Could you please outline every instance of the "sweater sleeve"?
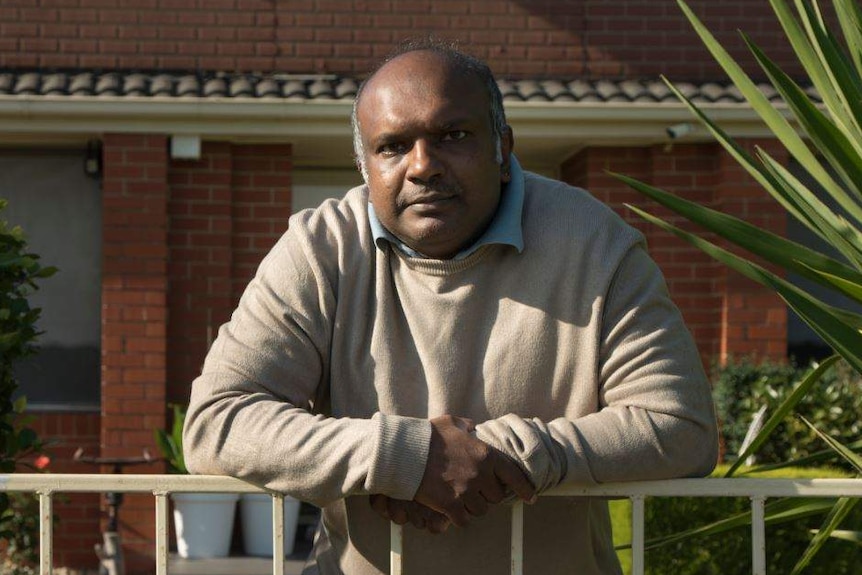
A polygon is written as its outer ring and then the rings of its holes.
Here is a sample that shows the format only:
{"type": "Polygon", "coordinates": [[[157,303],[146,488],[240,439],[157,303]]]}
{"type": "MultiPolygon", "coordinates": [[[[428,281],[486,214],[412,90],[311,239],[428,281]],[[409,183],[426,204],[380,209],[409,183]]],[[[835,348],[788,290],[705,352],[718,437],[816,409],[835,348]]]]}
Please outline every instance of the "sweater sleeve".
{"type": "Polygon", "coordinates": [[[573,420],[562,418],[546,421],[509,414],[477,425],[477,437],[510,456],[518,462],[540,492],[563,482],[580,484],[707,475],[717,461],[717,431],[710,389],[697,349],[679,311],[670,299],[659,269],[639,244],[624,255],[609,287],[603,309],[597,379],[599,403],[596,412],[573,420]]]}
{"type": "Polygon", "coordinates": [[[402,499],[412,499],[422,478],[430,440],[430,422],[420,419],[377,413],[365,418],[337,418],[326,415],[329,372],[328,361],[335,305],[334,274],[327,273],[326,250],[310,241],[290,229],[263,261],[228,323],[222,326],[198,378],[194,382],[183,436],[186,464],[192,473],[234,476],[322,506],[349,495],[379,493],[402,499]]]}

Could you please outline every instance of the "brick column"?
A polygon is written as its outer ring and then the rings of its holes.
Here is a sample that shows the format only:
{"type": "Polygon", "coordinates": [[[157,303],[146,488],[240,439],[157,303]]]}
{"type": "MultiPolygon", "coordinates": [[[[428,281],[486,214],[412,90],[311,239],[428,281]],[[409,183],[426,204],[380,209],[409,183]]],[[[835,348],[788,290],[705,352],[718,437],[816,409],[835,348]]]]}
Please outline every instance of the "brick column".
{"type": "MultiPolygon", "coordinates": [[[[154,451],[153,429],[165,427],[167,243],[167,142],[165,136],[108,134],[104,138],[102,304],[102,374],[101,453],[103,457],[138,456],[144,448],[154,451]]],[[[154,552],[154,518],[152,497],[127,495],[121,509],[120,516],[128,575],[152,572],[154,552]]],[[[161,472],[162,464],[135,468],[134,472],[161,472]]]]}
{"type": "Polygon", "coordinates": [[[657,216],[684,227],[688,225],[680,218],[611,176],[607,172],[620,173],[702,201],[709,201],[711,197],[711,171],[707,160],[715,155],[713,150],[697,146],[677,146],[666,151],[663,147],[629,147],[585,148],[562,165],[561,175],[565,181],[585,188],[596,197],[616,210],[628,223],[642,231],[647,238],[649,253],[662,270],[672,297],[681,310],[687,325],[693,334],[706,366],[718,351],[718,344],[720,299],[715,292],[714,284],[717,265],[700,251],[674,236],[650,224],[624,207],[624,204],[636,205],[657,216]]]}
{"type": "Polygon", "coordinates": [[[291,147],[287,145],[233,145],[228,143],[204,142],[200,161],[172,161],[169,171],[170,197],[169,205],[170,287],[168,298],[170,317],[168,325],[168,400],[184,404],[188,401],[191,382],[199,375],[205,355],[221,324],[228,320],[245,286],[253,275],[261,260],[286,229],[291,207],[291,147]]]}
{"type": "Polygon", "coordinates": [[[291,193],[292,147],[287,144],[233,145],[233,152],[233,213],[232,251],[234,260],[233,275],[233,301],[238,302],[244,288],[255,272],[261,260],[286,230],[291,212],[291,193]]]}
{"type": "MultiPolygon", "coordinates": [[[[720,297],[718,286],[722,273],[722,265],[699,249],[669,233],[649,225],[647,235],[651,253],[659,260],[668,283],[669,289],[697,343],[705,366],[709,366],[719,352],[721,332],[720,297]]],[[[652,173],[648,183],[684,198],[710,207],[714,207],[714,183],[718,146],[714,144],[677,144],[670,148],[660,145],[651,147],[652,173]]],[[[643,196],[638,203],[667,221],[687,231],[691,231],[714,242],[717,237],[692,223],[667,209],[654,209],[655,203],[646,204],[643,196]]]]}
{"type": "Polygon", "coordinates": [[[169,172],[170,193],[169,210],[170,223],[169,242],[170,263],[169,267],[170,289],[168,297],[170,320],[168,324],[168,397],[170,402],[187,404],[191,381],[199,375],[206,352],[220,325],[228,319],[232,309],[232,277],[233,257],[231,252],[232,214],[231,176],[232,172],[231,146],[227,143],[204,142],[200,161],[172,161],[169,172]]]}
{"type": "MultiPolygon", "coordinates": [[[[772,290],[745,278],[736,272],[723,267],[719,287],[722,300],[722,327],[720,357],[723,362],[728,356],[755,355],[762,358],[781,360],[786,359],[787,343],[787,306],[772,290]]],[[[752,224],[783,236],[786,229],[786,214],[782,207],[728,154],[722,151],[718,158],[716,190],[717,205],[721,211],[741,218],[752,224]]],[[[752,153],[756,144],[765,149],[777,160],[783,164],[787,164],[787,153],[775,140],[745,140],[740,142],[752,153]]],[[[723,247],[731,247],[726,241],[723,247]]]]}

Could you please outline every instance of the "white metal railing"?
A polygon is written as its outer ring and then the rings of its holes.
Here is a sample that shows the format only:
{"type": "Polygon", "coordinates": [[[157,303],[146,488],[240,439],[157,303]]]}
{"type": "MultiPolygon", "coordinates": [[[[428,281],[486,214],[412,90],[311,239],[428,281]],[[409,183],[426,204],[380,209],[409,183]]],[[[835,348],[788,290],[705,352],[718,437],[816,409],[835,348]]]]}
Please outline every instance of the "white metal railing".
{"type": "MultiPolygon", "coordinates": [[[[273,496],[273,549],[283,549],[284,530],[283,496],[233,478],[216,476],[83,474],[0,474],[0,492],[27,492],[38,494],[40,506],[40,575],[51,575],[53,552],[52,528],[53,496],[57,493],[91,493],[95,492],[150,493],[155,496],[156,536],[156,575],[168,575],[168,495],[174,493],[204,492],[269,493],[273,496]]],[[[689,479],[607,484],[589,487],[563,486],[546,492],[542,496],[576,496],[618,498],[629,498],[632,502],[632,575],[644,575],[644,501],[646,497],[747,497],[751,499],[752,517],[752,575],[766,575],[764,504],[768,497],[862,497],[862,479],[735,479],[689,479]]],[[[517,503],[512,508],[511,575],[523,575],[523,504],[517,503]]],[[[402,575],[402,528],[393,524],[391,531],[391,575],[402,575]]],[[[274,553],[272,575],[284,575],[284,562],[279,553],[274,553]]]]}

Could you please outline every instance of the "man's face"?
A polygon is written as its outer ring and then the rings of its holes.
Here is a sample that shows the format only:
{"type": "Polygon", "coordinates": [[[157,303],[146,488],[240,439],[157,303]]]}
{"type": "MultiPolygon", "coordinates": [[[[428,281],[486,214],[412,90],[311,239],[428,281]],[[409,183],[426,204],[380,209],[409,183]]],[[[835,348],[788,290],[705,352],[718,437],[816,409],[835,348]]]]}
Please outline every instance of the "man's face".
{"type": "Polygon", "coordinates": [[[501,182],[509,181],[510,133],[505,134],[501,142],[502,164],[498,163],[490,117],[488,97],[480,81],[472,75],[458,75],[439,54],[419,51],[405,54],[391,61],[378,71],[363,90],[357,111],[371,201],[382,224],[409,247],[428,257],[446,259],[472,244],[484,231],[495,213],[499,202],[501,182]]]}

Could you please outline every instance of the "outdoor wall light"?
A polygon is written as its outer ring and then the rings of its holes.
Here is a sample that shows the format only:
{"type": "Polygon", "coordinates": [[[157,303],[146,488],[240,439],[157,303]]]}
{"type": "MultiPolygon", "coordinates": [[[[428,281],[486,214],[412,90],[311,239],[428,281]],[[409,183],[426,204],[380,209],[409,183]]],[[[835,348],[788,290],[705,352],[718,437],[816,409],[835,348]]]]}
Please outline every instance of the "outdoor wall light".
{"type": "Polygon", "coordinates": [[[692,124],[687,122],[685,123],[681,123],[675,124],[667,128],[666,131],[668,135],[671,139],[678,139],[691,133],[694,128],[692,124]]]}
{"type": "Polygon", "coordinates": [[[97,177],[101,174],[102,168],[102,144],[100,140],[94,140],[96,139],[87,141],[84,164],[84,171],[88,176],[97,177]]]}
{"type": "Polygon", "coordinates": [[[194,135],[173,135],[170,139],[170,157],[173,159],[199,160],[201,156],[201,141],[200,136],[194,135]]]}

